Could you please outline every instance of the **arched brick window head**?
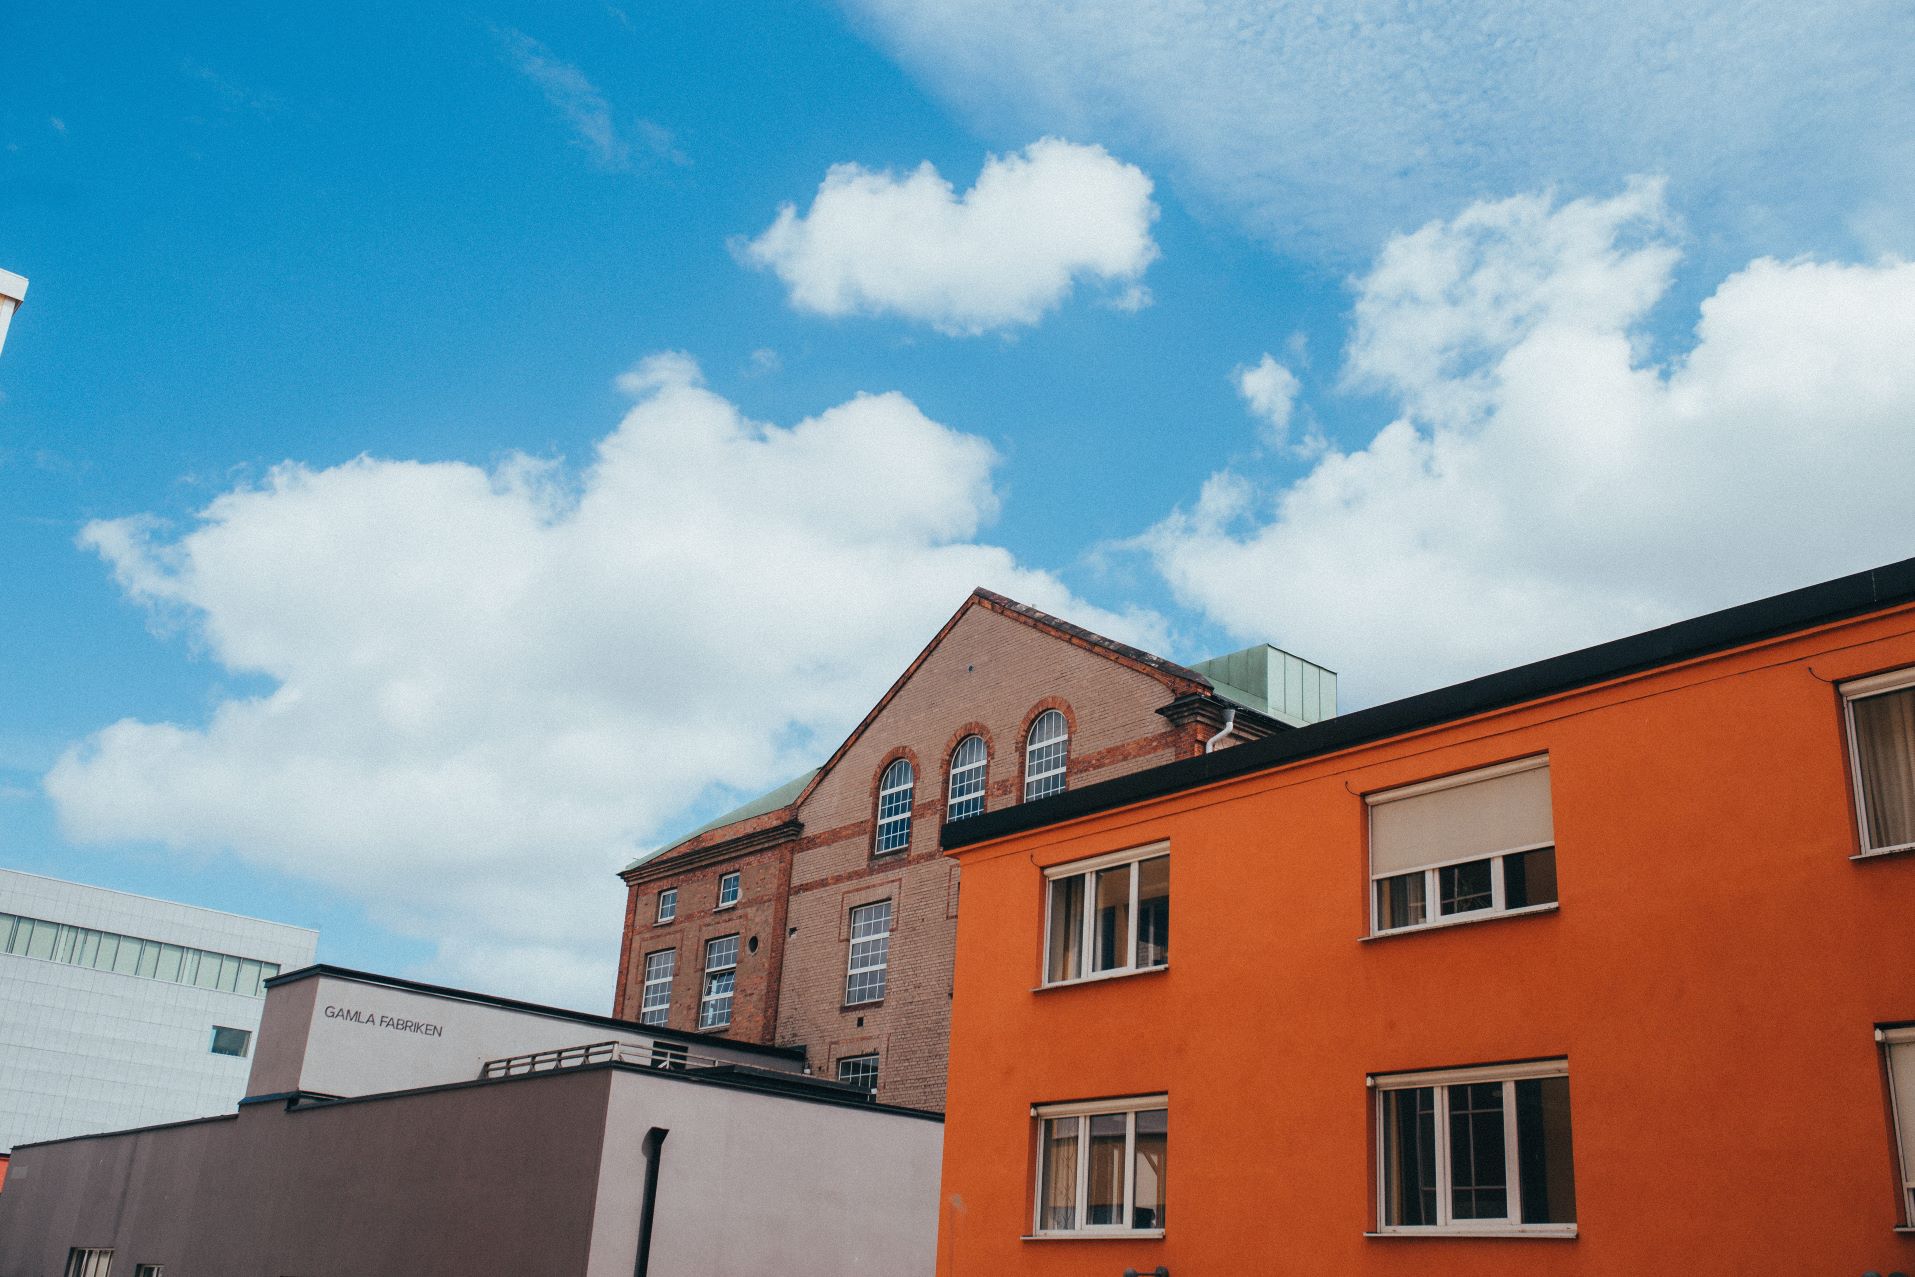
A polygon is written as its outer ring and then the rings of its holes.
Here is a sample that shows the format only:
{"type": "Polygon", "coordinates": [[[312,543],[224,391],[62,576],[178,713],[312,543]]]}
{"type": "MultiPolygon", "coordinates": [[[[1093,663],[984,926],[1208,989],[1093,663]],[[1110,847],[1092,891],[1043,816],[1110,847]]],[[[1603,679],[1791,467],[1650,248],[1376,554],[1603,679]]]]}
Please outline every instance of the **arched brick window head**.
{"type": "Polygon", "coordinates": [[[981,736],[973,734],[966,737],[958,744],[951,757],[949,773],[949,796],[946,811],[946,821],[954,821],[978,814],[984,810],[988,767],[988,747],[981,736]]]}
{"type": "Polygon", "coordinates": [[[1024,792],[1025,802],[1065,791],[1069,743],[1069,729],[1067,721],[1060,711],[1052,709],[1044,712],[1033,723],[1027,739],[1024,792]]]}
{"type": "Polygon", "coordinates": [[[908,760],[900,758],[893,761],[885,770],[880,781],[875,846],[876,853],[881,854],[906,849],[910,840],[914,777],[912,766],[908,760]]]}

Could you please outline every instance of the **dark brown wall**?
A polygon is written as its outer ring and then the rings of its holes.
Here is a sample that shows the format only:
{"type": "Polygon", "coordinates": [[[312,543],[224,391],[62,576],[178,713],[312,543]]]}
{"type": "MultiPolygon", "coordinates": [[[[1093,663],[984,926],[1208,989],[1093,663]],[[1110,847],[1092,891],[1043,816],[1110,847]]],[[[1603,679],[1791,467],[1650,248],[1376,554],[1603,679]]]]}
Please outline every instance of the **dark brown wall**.
{"type": "Polygon", "coordinates": [[[590,1240],[610,1073],[551,1074],[510,1084],[513,1103],[496,1103],[495,1087],[464,1087],[360,1103],[344,1102],[288,1112],[278,1103],[247,1106],[234,1118],[22,1148],[0,1201],[0,1277],[45,1277],[63,1272],[69,1246],[111,1247],[116,1275],[148,1262],[191,1277],[367,1277],[372,1274],[479,1273],[584,1274],[590,1240]]]}

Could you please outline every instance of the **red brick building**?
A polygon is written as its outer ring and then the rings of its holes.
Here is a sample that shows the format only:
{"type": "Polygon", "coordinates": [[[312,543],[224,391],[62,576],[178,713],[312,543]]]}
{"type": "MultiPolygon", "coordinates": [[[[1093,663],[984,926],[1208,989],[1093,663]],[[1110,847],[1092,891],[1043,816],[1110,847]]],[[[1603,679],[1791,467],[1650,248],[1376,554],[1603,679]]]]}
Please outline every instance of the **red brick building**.
{"type": "Polygon", "coordinates": [[[943,1104],[959,885],[957,867],[939,851],[939,833],[946,822],[1283,731],[1334,714],[1335,675],[1265,645],[1186,668],[981,589],[972,594],[823,765],[630,865],[621,873],[629,893],[614,1014],[766,1044],[804,1047],[816,1072],[871,1083],[884,1102],[939,1109],[943,1104]]]}

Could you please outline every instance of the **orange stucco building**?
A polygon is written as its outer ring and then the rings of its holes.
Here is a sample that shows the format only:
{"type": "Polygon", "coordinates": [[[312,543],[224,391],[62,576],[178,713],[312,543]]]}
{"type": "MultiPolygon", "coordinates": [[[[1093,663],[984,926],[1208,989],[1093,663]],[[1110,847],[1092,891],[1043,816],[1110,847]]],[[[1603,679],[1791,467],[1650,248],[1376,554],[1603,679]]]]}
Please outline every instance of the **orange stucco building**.
{"type": "Polygon", "coordinates": [[[946,827],[943,843],[963,868],[939,1246],[940,1274],[1451,1274],[1855,1274],[1915,1268],[1915,560],[1882,568],[946,827]]]}

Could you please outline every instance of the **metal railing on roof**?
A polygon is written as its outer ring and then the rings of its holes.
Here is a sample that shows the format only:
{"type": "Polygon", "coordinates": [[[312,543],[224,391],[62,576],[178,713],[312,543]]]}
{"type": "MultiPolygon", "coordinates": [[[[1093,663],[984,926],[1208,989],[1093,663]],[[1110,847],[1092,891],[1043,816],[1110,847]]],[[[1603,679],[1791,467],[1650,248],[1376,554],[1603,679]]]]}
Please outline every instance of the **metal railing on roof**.
{"type": "Polygon", "coordinates": [[[732,1065],[736,1062],[691,1052],[684,1044],[661,1039],[653,1039],[645,1042],[609,1041],[555,1049],[490,1060],[481,1065],[481,1080],[516,1076],[581,1067],[586,1065],[618,1062],[676,1071],[732,1065]]]}

